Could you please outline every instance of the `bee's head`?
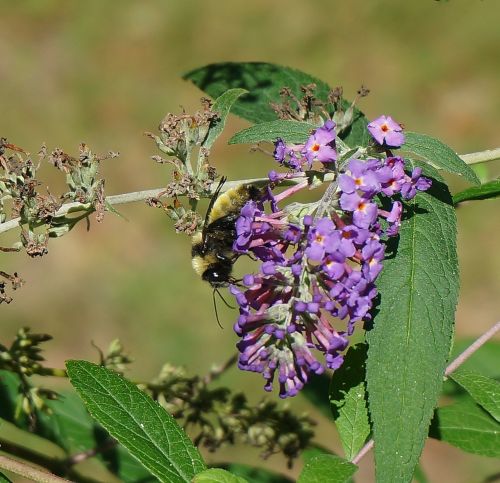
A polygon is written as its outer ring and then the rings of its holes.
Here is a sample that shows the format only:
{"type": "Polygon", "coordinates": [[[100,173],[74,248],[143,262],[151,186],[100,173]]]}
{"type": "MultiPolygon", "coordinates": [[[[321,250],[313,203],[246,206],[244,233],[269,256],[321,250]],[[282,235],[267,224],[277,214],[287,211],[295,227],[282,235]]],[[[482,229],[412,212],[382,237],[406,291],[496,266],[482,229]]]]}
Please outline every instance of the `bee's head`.
{"type": "Polygon", "coordinates": [[[202,273],[202,279],[208,282],[211,286],[215,288],[219,288],[228,286],[232,279],[231,275],[232,269],[232,265],[231,261],[227,260],[221,261],[214,263],[210,264],[206,270],[202,273]]]}

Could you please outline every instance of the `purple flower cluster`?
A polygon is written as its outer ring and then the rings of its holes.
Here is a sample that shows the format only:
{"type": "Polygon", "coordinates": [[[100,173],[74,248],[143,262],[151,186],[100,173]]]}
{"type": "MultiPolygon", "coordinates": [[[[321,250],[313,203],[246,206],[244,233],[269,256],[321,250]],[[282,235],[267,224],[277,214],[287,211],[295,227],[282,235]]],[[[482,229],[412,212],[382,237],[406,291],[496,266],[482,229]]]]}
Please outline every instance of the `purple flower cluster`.
{"type": "MultiPolygon", "coordinates": [[[[398,156],[381,159],[350,159],[346,170],[338,176],[338,203],[324,216],[315,218],[311,215],[291,216],[290,210],[280,210],[278,203],[307,185],[307,179],[275,196],[270,190],[264,199],[246,202],[236,223],[237,236],[233,248],[236,252],[251,254],[261,262],[259,273],[243,276],[243,286],[232,285],[230,289],[238,304],[240,315],[233,329],[241,338],[237,345],[240,352],[239,365],[240,369],[262,373],[266,381],[265,389],[270,391],[277,378],[280,398],[295,396],[308,380],[310,373],[320,374],[327,369],[337,369],[343,362],[342,354],[357,322],[370,320],[370,313],[377,290],[374,283],[381,270],[385,249],[383,239],[398,234],[403,206],[401,201],[390,199],[396,195],[408,200],[430,187],[430,180],[421,176],[421,170],[416,167],[410,175],[404,171],[404,160],[398,156]],[[386,198],[385,207],[392,201],[390,209],[384,211],[376,200],[386,198]],[[324,363],[317,359],[317,352],[324,354],[324,363]]],[[[276,142],[275,158],[282,164],[300,170],[311,165],[313,161],[332,162],[336,160],[334,123],[328,120],[324,126],[316,130],[304,145],[286,146],[281,139],[276,142]]],[[[279,175],[273,172],[272,178],[279,179],[279,175]]]]}

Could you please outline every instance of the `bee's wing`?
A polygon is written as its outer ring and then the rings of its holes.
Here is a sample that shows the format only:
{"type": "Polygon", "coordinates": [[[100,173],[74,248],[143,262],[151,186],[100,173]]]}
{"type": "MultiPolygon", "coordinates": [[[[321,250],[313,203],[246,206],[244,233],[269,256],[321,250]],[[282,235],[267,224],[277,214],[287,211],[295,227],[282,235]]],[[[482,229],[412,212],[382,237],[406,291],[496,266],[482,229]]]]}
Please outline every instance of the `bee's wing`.
{"type": "Polygon", "coordinates": [[[207,227],[209,223],[208,222],[213,206],[218,197],[219,197],[222,187],[228,178],[224,176],[224,177],[221,178],[219,183],[214,193],[211,198],[207,209],[203,227],[202,236],[203,241],[205,241],[207,227]]]}

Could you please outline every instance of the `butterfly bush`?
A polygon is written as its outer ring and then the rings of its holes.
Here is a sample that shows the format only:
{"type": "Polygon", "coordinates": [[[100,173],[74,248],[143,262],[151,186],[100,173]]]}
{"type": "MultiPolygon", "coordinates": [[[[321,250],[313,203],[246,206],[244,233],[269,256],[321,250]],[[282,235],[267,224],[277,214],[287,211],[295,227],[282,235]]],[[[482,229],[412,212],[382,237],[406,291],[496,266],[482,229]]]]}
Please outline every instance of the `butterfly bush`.
{"type": "Polygon", "coordinates": [[[335,124],[331,119],[313,132],[304,144],[289,144],[280,138],[275,143],[274,158],[281,166],[289,169],[287,173],[269,172],[272,187],[285,178],[297,178],[297,184],[277,194],[269,187],[260,200],[246,202],[236,223],[237,236],[233,248],[236,253],[251,255],[260,262],[260,271],[243,276],[241,285],[232,284],[230,289],[239,307],[239,317],[233,328],[241,340],[237,343],[240,369],[261,373],[266,381],[265,390],[271,391],[277,378],[280,398],[295,396],[307,382],[311,373],[320,374],[327,369],[335,370],[342,365],[344,352],[356,325],[371,320],[370,314],[377,292],[375,282],[383,267],[386,240],[397,235],[400,227],[404,201],[413,198],[417,192],[427,190],[432,183],[421,175],[420,167],[407,174],[404,159],[391,154],[390,148],[398,147],[405,142],[402,127],[389,117],[381,116],[367,126],[372,138],[372,151],[378,157],[364,159],[350,158],[338,171],[335,124]],[[294,210],[292,205],[281,209],[282,202],[309,185],[307,175],[314,163],[320,163],[324,170],[336,172],[333,197],[312,205],[314,209],[294,210]]]}

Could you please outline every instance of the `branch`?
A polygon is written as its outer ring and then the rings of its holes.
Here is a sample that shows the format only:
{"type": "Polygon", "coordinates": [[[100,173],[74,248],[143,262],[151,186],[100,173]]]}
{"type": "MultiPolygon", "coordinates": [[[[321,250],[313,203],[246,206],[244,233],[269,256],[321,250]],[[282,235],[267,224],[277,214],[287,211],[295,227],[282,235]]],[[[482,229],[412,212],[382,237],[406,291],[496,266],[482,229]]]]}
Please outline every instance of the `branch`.
{"type": "Polygon", "coordinates": [[[39,453],[39,452],[4,439],[0,437],[0,450],[10,456],[17,457],[44,468],[52,473],[61,474],[62,461],[56,458],[51,458],[39,453]]]}
{"type": "MultiPolygon", "coordinates": [[[[143,201],[149,198],[161,197],[164,191],[164,188],[153,189],[108,196],[105,201],[111,205],[117,205],[135,202],[139,201],[143,201]]],[[[500,159],[500,147],[496,149],[461,155],[461,159],[468,164],[473,164],[500,159]]],[[[73,202],[64,204],[55,214],[56,217],[63,216],[69,213],[84,211],[93,211],[92,207],[87,204],[73,202]]],[[[222,191],[226,191],[240,184],[246,184],[263,185],[269,182],[269,178],[254,178],[228,182],[223,186],[222,191]]],[[[0,234],[20,226],[20,218],[16,218],[0,224],[0,234]]],[[[286,186],[296,185],[301,182],[301,178],[284,179],[279,185],[286,186]]],[[[328,174],[324,180],[329,181],[333,180],[328,174]]]]}
{"type": "Polygon", "coordinates": [[[234,354],[223,364],[212,368],[209,372],[203,379],[205,384],[209,384],[218,378],[226,371],[232,367],[238,360],[238,355],[234,354]]]}
{"type": "Polygon", "coordinates": [[[486,332],[473,343],[466,349],[452,362],[447,367],[445,372],[445,376],[449,376],[453,372],[471,356],[475,352],[491,338],[500,330],[500,322],[498,322],[486,332]]]}
{"type": "Polygon", "coordinates": [[[461,159],[466,163],[470,165],[500,159],[500,147],[492,150],[487,150],[468,154],[460,155],[461,159]]]}
{"type": "Polygon", "coordinates": [[[0,455],[0,468],[24,477],[33,481],[45,483],[57,483],[68,482],[70,481],[34,467],[25,463],[0,455]]]}
{"type": "Polygon", "coordinates": [[[68,468],[82,462],[99,454],[110,450],[114,448],[118,445],[117,441],[113,439],[109,439],[100,446],[95,448],[91,448],[87,450],[74,454],[67,458],[63,463],[64,466],[68,468]]]}
{"type": "MultiPolygon", "coordinates": [[[[153,189],[107,196],[105,201],[111,205],[117,205],[135,202],[139,201],[143,201],[149,198],[161,197],[165,190],[165,188],[153,189]]],[[[88,204],[84,204],[77,202],[65,203],[55,214],[55,217],[63,216],[69,213],[73,213],[83,211],[93,212],[92,207],[88,204]]],[[[226,191],[240,184],[265,184],[269,182],[269,178],[255,178],[239,181],[227,182],[223,187],[222,191],[226,191]]],[[[17,227],[21,224],[21,218],[16,218],[0,224],[0,233],[8,231],[17,227]]],[[[298,183],[297,178],[283,181],[284,186],[298,183]]]]}
{"type": "MultiPolygon", "coordinates": [[[[452,362],[448,366],[445,371],[445,376],[449,376],[453,372],[462,364],[474,353],[500,330],[500,322],[499,321],[465,350],[452,362]]],[[[361,459],[374,447],[374,440],[370,439],[353,458],[351,462],[357,465],[361,459]]]]}

